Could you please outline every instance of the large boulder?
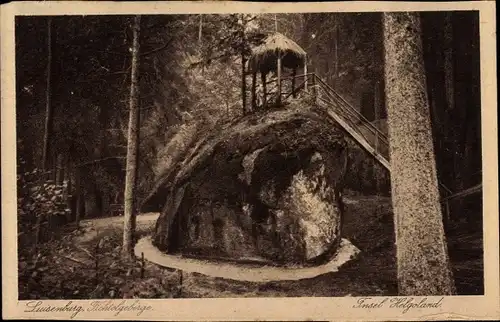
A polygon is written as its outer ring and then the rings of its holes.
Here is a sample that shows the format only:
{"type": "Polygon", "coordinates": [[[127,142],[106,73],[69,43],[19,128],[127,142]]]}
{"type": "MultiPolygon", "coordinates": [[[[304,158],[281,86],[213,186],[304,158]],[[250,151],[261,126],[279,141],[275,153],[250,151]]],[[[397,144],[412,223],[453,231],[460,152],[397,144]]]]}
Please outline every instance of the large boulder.
{"type": "Polygon", "coordinates": [[[153,238],[155,246],[169,253],[238,260],[264,260],[279,264],[307,264],[325,260],[332,256],[339,244],[343,210],[341,196],[343,178],[346,170],[347,145],[342,132],[321,110],[290,108],[283,110],[268,111],[246,117],[231,124],[194,144],[175,165],[165,170],[143,205],[143,211],[161,211],[153,238]]]}

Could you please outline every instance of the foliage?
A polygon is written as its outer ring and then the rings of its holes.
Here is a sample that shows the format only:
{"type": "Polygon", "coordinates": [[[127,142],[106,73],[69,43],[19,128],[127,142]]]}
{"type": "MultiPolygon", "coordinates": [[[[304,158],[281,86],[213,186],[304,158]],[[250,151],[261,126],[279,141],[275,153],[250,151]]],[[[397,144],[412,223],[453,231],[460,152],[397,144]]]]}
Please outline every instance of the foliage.
{"type": "Polygon", "coordinates": [[[381,15],[377,13],[358,13],[350,15],[317,13],[319,14],[304,14],[304,25],[309,37],[303,37],[306,42],[305,48],[308,53],[312,68],[331,85],[333,86],[356,107],[360,108],[360,98],[364,92],[372,92],[376,81],[383,83],[383,68],[381,15]]]}
{"type": "Polygon", "coordinates": [[[265,36],[257,27],[256,21],[257,16],[248,14],[229,14],[225,15],[208,15],[204,27],[204,37],[200,51],[202,59],[201,63],[205,65],[210,65],[213,60],[220,60],[224,63],[229,62],[232,57],[237,56],[242,56],[246,59],[251,53],[253,47],[261,44],[265,36]]]}
{"type": "MultiPolygon", "coordinates": [[[[43,229],[37,225],[43,224],[46,218],[50,224],[51,221],[60,222],[65,220],[70,213],[68,206],[68,185],[66,180],[62,184],[58,184],[51,180],[47,180],[45,174],[40,170],[35,168],[31,171],[27,171],[22,173],[18,173],[17,178],[18,196],[17,200],[18,210],[18,220],[19,234],[25,234],[28,236],[32,235],[36,229],[43,229]]],[[[29,240],[29,238],[24,238],[21,240],[29,240]]],[[[21,160],[20,164],[24,164],[21,160]]]]}
{"type": "MultiPolygon", "coordinates": [[[[274,15],[229,14],[225,15],[161,15],[143,16],[141,29],[149,31],[141,36],[140,76],[141,132],[138,200],[150,189],[154,178],[154,170],[160,163],[169,142],[185,124],[202,124],[200,131],[210,129],[215,124],[228,122],[241,116],[241,90],[236,85],[242,81],[241,55],[247,59],[253,47],[260,44],[267,33],[275,31],[274,15]]],[[[83,178],[80,191],[90,208],[99,208],[104,216],[107,210],[106,201],[99,206],[97,200],[108,200],[123,194],[124,166],[123,160],[126,150],[127,101],[130,76],[131,16],[62,16],[53,18],[54,58],[53,71],[54,113],[54,138],[50,145],[51,167],[55,167],[57,155],[63,155],[67,176],[73,183],[71,194],[76,195],[76,176],[83,178]],[[82,167],[72,167],[87,162],[91,163],[82,167]],[[101,158],[104,162],[91,162],[101,158]]],[[[39,141],[43,134],[47,26],[43,17],[21,17],[16,20],[16,59],[18,136],[27,143],[18,151],[34,169],[39,163],[41,152],[39,141]]],[[[277,14],[278,30],[306,48],[313,64],[331,74],[331,68],[323,68],[322,62],[331,62],[330,51],[326,50],[332,24],[338,17],[316,14],[277,14]],[[320,37],[319,30],[327,33],[320,37]]],[[[83,215],[90,211],[87,206],[83,215]]]]}
{"type": "MultiPolygon", "coordinates": [[[[80,193],[88,197],[85,202],[89,207],[84,208],[84,215],[90,214],[90,208],[99,208],[104,215],[107,211],[107,203],[98,204],[97,200],[107,200],[123,194],[124,166],[123,162],[126,150],[127,100],[130,81],[130,70],[131,16],[60,16],[53,19],[54,57],[53,87],[54,123],[53,136],[49,151],[50,157],[49,168],[54,168],[57,155],[63,155],[66,178],[74,182],[72,194],[77,194],[76,185],[80,185],[80,193]],[[77,183],[77,176],[86,179],[77,183]],[[90,163],[84,166],[77,166],[83,163],[90,163]]],[[[155,154],[159,144],[169,140],[165,133],[165,128],[182,122],[182,112],[191,109],[191,97],[179,72],[181,66],[177,56],[180,52],[178,40],[184,36],[182,22],[186,19],[180,16],[167,15],[163,16],[144,16],[142,27],[149,31],[140,40],[141,51],[140,64],[141,119],[142,123],[139,193],[149,189],[154,158],[146,157],[155,154]]],[[[23,17],[16,20],[16,45],[19,53],[16,57],[18,135],[26,143],[18,148],[19,155],[23,155],[31,167],[37,167],[41,158],[41,145],[31,142],[39,142],[43,135],[46,52],[46,27],[45,18],[35,17],[23,17]]]]}
{"type": "MultiPolygon", "coordinates": [[[[88,242],[78,242],[79,238],[87,234],[95,234],[95,232],[82,230],[66,231],[62,238],[56,239],[49,242],[38,252],[32,255],[22,252],[19,259],[19,269],[20,299],[69,299],[150,298],[170,298],[179,296],[179,280],[177,272],[168,271],[149,264],[145,266],[145,276],[141,279],[141,260],[123,260],[120,253],[122,238],[121,229],[110,229],[98,234],[88,242]]],[[[140,235],[145,232],[140,230],[140,235]]]]}
{"type": "Polygon", "coordinates": [[[196,69],[190,70],[186,76],[189,81],[189,87],[191,92],[196,95],[198,99],[191,115],[195,119],[212,123],[219,120],[224,121],[228,121],[242,115],[240,105],[240,92],[238,87],[232,86],[228,86],[228,84],[237,84],[240,79],[240,72],[235,63],[225,65],[221,62],[214,62],[202,71],[196,69]]]}

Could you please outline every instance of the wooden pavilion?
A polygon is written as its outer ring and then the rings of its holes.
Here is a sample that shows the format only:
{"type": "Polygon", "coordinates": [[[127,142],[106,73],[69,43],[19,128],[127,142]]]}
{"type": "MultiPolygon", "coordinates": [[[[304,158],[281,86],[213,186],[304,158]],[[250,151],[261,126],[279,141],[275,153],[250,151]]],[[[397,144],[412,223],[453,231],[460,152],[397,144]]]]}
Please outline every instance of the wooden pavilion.
{"type": "MultiPolygon", "coordinates": [[[[268,73],[275,72],[277,76],[277,103],[281,103],[281,89],[283,68],[287,68],[292,70],[292,93],[295,93],[295,78],[298,68],[304,68],[304,74],[307,74],[307,53],[296,43],[282,34],[275,32],[265,39],[263,44],[253,49],[252,54],[249,60],[249,70],[252,75],[252,108],[256,109],[256,79],[257,73],[261,73],[261,78],[263,89],[263,105],[265,105],[267,93],[266,86],[266,77],[268,73]]],[[[305,86],[307,90],[307,82],[305,86]]]]}

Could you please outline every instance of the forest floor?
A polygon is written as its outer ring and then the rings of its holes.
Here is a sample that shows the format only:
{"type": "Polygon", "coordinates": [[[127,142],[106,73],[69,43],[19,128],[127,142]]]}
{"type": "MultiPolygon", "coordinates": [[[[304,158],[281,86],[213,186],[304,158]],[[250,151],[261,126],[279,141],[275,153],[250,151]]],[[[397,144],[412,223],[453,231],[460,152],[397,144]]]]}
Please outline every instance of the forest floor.
{"type": "MultiPolygon", "coordinates": [[[[345,197],[346,212],[343,230],[344,237],[362,251],[358,256],[339,268],[339,271],[325,274],[312,278],[295,281],[263,282],[247,282],[211,277],[195,273],[189,273],[163,267],[144,261],[144,268],[140,259],[123,260],[120,255],[122,240],[123,217],[114,217],[83,221],[79,230],[69,230],[60,238],[47,243],[36,256],[24,257],[20,255],[19,268],[19,299],[28,299],[164,298],[253,297],[340,296],[388,296],[397,294],[397,287],[393,219],[389,197],[367,196],[351,194],[345,197]]],[[[139,238],[150,235],[154,229],[156,214],[143,214],[138,217],[136,230],[139,238]]],[[[466,273],[477,266],[477,261],[468,257],[468,261],[459,265],[466,273]]],[[[462,274],[467,282],[477,286],[477,282],[462,274]]],[[[455,266],[455,271],[461,273],[455,266]]]]}

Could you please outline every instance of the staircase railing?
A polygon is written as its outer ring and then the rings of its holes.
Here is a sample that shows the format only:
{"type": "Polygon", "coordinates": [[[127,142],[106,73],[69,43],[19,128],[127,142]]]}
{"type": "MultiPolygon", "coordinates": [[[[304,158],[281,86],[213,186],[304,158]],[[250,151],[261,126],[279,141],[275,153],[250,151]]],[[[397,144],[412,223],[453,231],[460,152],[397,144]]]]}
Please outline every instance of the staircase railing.
{"type": "Polygon", "coordinates": [[[314,75],[313,80],[314,87],[313,94],[320,106],[325,107],[328,111],[336,114],[336,117],[341,119],[341,124],[348,133],[366,150],[371,154],[385,167],[389,170],[389,144],[387,136],[377,128],[339,95],[327,84],[320,78],[314,75]]]}
{"type": "MultiPolygon", "coordinates": [[[[277,100],[277,95],[280,95],[280,101],[283,102],[293,95],[302,90],[313,95],[317,105],[325,109],[330,115],[357,143],[377,160],[390,172],[389,153],[389,141],[387,135],[365,117],[339,94],[328,84],[314,73],[305,74],[285,77],[281,77],[282,87],[285,81],[290,80],[295,85],[297,79],[304,79],[298,86],[292,86],[290,93],[278,93],[276,85],[269,91],[264,99],[266,104],[270,105],[277,100]]],[[[439,182],[440,189],[442,194],[442,199],[445,200],[454,193],[443,184],[439,182]]],[[[276,83],[276,78],[266,82],[266,85],[276,83]]]]}
{"type": "MultiPolygon", "coordinates": [[[[281,101],[288,99],[294,92],[296,93],[303,89],[314,96],[316,103],[330,114],[358,144],[373,156],[383,166],[390,171],[389,155],[389,141],[387,135],[373,124],[323,80],[314,73],[286,77],[282,78],[282,82],[288,80],[303,78],[303,82],[291,90],[293,91],[283,96],[283,93],[273,93],[273,96],[282,95],[281,101]]],[[[452,195],[452,191],[439,181],[440,188],[444,201],[448,196],[452,195]]],[[[268,82],[268,85],[277,81],[275,79],[268,82]]]]}

